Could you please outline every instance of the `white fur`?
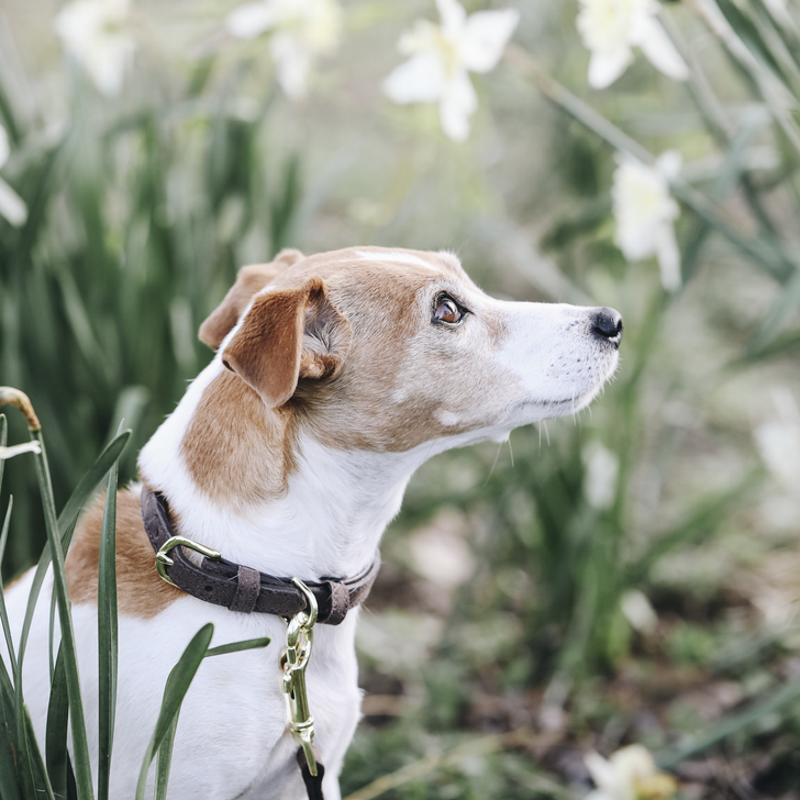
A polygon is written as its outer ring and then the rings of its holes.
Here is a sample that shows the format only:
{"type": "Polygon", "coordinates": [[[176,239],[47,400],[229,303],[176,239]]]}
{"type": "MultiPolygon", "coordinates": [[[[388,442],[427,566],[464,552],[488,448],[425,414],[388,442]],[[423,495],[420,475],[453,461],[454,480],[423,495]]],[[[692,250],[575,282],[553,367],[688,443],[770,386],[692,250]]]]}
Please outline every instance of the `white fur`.
{"type": "Polygon", "coordinates": [[[357,250],[356,253],[361,259],[373,262],[380,262],[399,263],[419,266],[434,271],[439,269],[429,262],[411,253],[394,251],[380,252],[374,252],[357,250]]]}
{"type": "MultiPolygon", "coordinates": [[[[174,413],[165,421],[141,452],[140,469],[147,482],[167,495],[185,536],[220,550],[228,559],[274,574],[313,580],[326,575],[354,576],[371,563],[386,526],[397,512],[410,476],[425,460],[442,451],[487,439],[504,440],[514,427],[578,410],[590,402],[617,366],[616,350],[592,334],[588,310],[574,306],[502,302],[488,297],[466,280],[459,284],[451,270],[444,271],[410,252],[356,251],[357,256],[368,261],[423,266],[440,275],[442,286],[457,284],[460,299],[476,312],[466,321],[459,347],[475,348],[474,391],[487,393],[467,410],[442,404],[437,417],[447,427],[470,425],[468,432],[440,436],[400,453],[331,449],[301,432],[287,491],[279,497],[245,506],[212,502],[193,481],[181,455],[181,442],[207,386],[224,368],[218,355],[190,386],[174,413]],[[483,313],[503,322],[508,334],[494,346],[483,313]],[[495,374],[506,374],[513,389],[497,390],[495,374]]],[[[285,622],[271,615],[234,613],[186,596],[154,618],[120,617],[120,668],[111,797],[131,798],[144,750],[153,730],[166,677],[193,634],[207,621],[215,623],[214,645],[268,635],[273,639],[269,648],[207,659],[200,668],[181,712],[169,789],[170,800],[305,798],[294,756],[296,748],[286,730],[286,708],[277,660],[285,639],[285,622]]],[[[339,799],[338,774],[358,719],[360,705],[354,639],[358,610],[353,610],[339,627],[317,626],[308,679],[311,709],[317,724],[316,745],[326,769],[326,800],[339,799]]],[[[47,655],[49,582],[39,603],[25,661],[25,692],[36,729],[42,742],[49,685],[47,655]]],[[[73,607],[84,699],[90,707],[96,694],[96,609],[90,603],[73,607]]],[[[421,331],[405,366],[386,356],[387,369],[424,368],[429,330],[421,331]]],[[[7,597],[17,638],[31,579],[28,575],[7,597]]],[[[424,387],[404,384],[386,398],[400,407],[424,387]]],[[[87,712],[90,745],[97,745],[97,713],[87,712]]]]}

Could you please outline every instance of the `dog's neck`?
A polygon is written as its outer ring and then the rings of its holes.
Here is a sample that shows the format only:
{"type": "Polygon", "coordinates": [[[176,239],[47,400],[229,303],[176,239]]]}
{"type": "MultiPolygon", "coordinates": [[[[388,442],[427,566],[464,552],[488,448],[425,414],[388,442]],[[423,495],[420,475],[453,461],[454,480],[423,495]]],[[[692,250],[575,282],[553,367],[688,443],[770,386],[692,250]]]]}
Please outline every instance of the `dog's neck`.
{"type": "Polygon", "coordinates": [[[430,453],[430,448],[398,453],[336,450],[317,443],[303,424],[286,411],[266,409],[256,394],[247,389],[231,393],[232,381],[239,381],[214,360],[190,387],[178,407],[143,448],[139,461],[141,478],[152,489],[163,493],[169,501],[178,533],[221,551],[227,559],[273,574],[314,580],[324,576],[345,578],[359,573],[372,562],[384,529],[398,511],[408,479],[430,453]],[[196,446],[195,436],[204,442],[201,453],[196,446]],[[247,472],[247,485],[236,477],[247,472]],[[251,483],[254,474],[259,476],[260,486],[251,483]]]}

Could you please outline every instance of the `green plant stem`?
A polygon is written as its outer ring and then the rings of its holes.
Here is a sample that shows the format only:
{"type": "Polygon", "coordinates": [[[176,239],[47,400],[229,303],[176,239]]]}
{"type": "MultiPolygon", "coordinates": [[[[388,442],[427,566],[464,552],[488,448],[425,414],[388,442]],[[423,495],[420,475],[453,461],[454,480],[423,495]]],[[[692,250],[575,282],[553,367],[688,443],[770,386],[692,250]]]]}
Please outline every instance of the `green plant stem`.
{"type": "MultiPolygon", "coordinates": [[[[531,81],[554,103],[621,153],[634,158],[647,165],[651,165],[656,161],[650,152],[541,70],[535,62],[520,48],[510,44],[506,50],[505,57],[518,71],[531,81]]],[[[685,181],[675,178],[670,184],[673,193],[703,219],[751,258],[774,278],[784,283],[799,269],[797,260],[782,252],[776,243],[767,241],[761,236],[749,237],[742,234],[733,223],[726,219],[723,211],[714,203],[685,181]]]]}
{"type": "MultiPolygon", "coordinates": [[[[710,132],[722,149],[729,150],[739,135],[724,110],[705,75],[670,14],[661,14],[660,20],[676,48],[689,67],[688,87],[695,100],[695,104],[705,121],[710,132]]],[[[776,229],[759,196],[753,181],[744,168],[738,176],[745,197],[754,215],[761,225],[772,235],[776,235],[776,229]]],[[[723,200],[724,196],[717,195],[717,199],[723,200]]]]}
{"type": "Polygon", "coordinates": [[[111,761],[117,693],[118,661],[118,616],[115,559],[116,545],[116,525],[118,462],[114,463],[109,473],[103,518],[99,557],[98,594],[98,679],[99,737],[98,800],[108,800],[111,772],[111,761]]]}
{"type": "Polygon", "coordinates": [[[712,32],[718,37],[733,56],[750,76],[777,123],[796,150],[800,153],[800,129],[792,117],[791,111],[794,101],[788,89],[773,72],[760,62],[738,35],[715,3],[710,0],[687,0],[687,5],[695,10],[704,20],[712,32]]]}

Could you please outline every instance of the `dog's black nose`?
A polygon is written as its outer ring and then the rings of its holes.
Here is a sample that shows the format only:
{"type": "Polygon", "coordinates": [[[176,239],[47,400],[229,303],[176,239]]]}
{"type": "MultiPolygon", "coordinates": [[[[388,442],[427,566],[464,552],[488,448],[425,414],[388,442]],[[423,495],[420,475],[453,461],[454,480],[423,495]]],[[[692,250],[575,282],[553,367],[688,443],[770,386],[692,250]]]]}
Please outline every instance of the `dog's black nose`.
{"type": "Polygon", "coordinates": [[[592,329],[595,334],[607,340],[616,346],[618,346],[621,339],[623,328],[623,322],[622,317],[619,312],[611,308],[605,307],[595,309],[592,319],[592,329]]]}

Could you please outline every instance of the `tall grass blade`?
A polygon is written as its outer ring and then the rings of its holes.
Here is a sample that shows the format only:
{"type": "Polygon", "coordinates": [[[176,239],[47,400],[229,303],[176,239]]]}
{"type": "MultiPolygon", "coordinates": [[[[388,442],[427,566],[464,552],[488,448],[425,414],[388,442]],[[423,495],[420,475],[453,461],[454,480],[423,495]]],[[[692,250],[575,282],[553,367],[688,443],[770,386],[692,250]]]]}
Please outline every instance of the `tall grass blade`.
{"type": "Polygon", "coordinates": [[[207,657],[227,654],[252,649],[263,648],[269,645],[270,641],[270,637],[260,637],[252,639],[237,642],[208,649],[206,653],[207,657]]]}
{"type": "Polygon", "coordinates": [[[703,499],[678,525],[649,545],[647,551],[631,568],[625,585],[638,585],[646,579],[650,571],[664,555],[680,545],[695,542],[727,517],[733,507],[746,501],[752,492],[760,483],[764,475],[764,470],[760,466],[748,472],[734,485],[703,499]]]}
{"type": "Polygon", "coordinates": [[[758,349],[751,349],[739,359],[731,364],[732,367],[748,366],[757,361],[778,358],[790,357],[800,351],[800,331],[795,330],[776,336],[769,342],[758,349]]]}
{"type": "Polygon", "coordinates": [[[68,748],[67,743],[69,719],[69,706],[65,662],[63,648],[59,647],[52,678],[47,717],[45,740],[45,750],[46,768],[54,793],[58,797],[67,797],[68,756],[68,748]]]}
{"type": "MultiPolygon", "coordinates": [[[[143,760],[136,791],[135,800],[143,800],[149,768],[156,754],[169,736],[174,723],[177,719],[183,700],[200,665],[208,650],[214,628],[212,623],[207,623],[195,635],[187,646],[177,664],[172,669],[166,682],[162,704],[156,726],[143,760]]],[[[162,771],[161,780],[165,782],[168,777],[162,771]]]]}
{"type": "Polygon", "coordinates": [[[46,771],[45,763],[40,751],[31,719],[27,707],[23,706],[25,732],[28,743],[28,751],[30,755],[30,761],[33,771],[33,776],[36,788],[36,798],[46,797],[49,800],[55,800],[55,796],[46,771]]]}
{"type": "Polygon", "coordinates": [[[20,793],[15,761],[15,751],[8,715],[13,714],[13,707],[9,707],[4,701],[0,699],[0,796],[5,800],[22,800],[20,793]]]}
{"type": "Polygon", "coordinates": [[[155,791],[154,800],[167,800],[167,789],[174,745],[174,741],[177,728],[178,717],[176,714],[158,750],[158,754],[156,766],[155,787],[155,791]]]}
{"type": "Polygon", "coordinates": [[[27,729],[25,722],[27,712],[25,708],[22,692],[22,679],[21,658],[17,659],[17,670],[14,676],[14,716],[16,732],[16,750],[17,772],[22,792],[25,797],[35,797],[37,789],[35,782],[27,729]]]}
{"type": "Polygon", "coordinates": [[[740,712],[723,719],[696,734],[690,736],[683,742],[655,756],[660,767],[668,769],[693,756],[721,742],[743,728],[779,711],[795,708],[800,696],[800,679],[794,679],[761,700],[754,703],[740,712]]]}
{"type": "Polygon", "coordinates": [[[94,796],[88,743],[81,694],[74,629],[72,623],[65,571],[65,559],[57,520],[47,459],[41,430],[33,430],[30,437],[41,445],[41,453],[35,456],[36,471],[44,513],[46,531],[51,550],[53,566],[53,587],[57,597],[61,635],[61,647],[64,651],[66,678],[70,711],[70,718],[75,764],[75,773],[78,792],[82,800],[93,800],[94,796]]]}
{"type": "MultiPolygon", "coordinates": [[[[0,414],[0,447],[6,446],[7,442],[7,420],[5,414],[0,414]]],[[[0,488],[2,488],[2,481],[5,463],[5,459],[0,459],[0,488]]],[[[2,563],[2,556],[0,553],[0,563],[2,563]]]]}
{"type": "MultiPolygon", "coordinates": [[[[128,430],[114,439],[103,451],[93,466],[83,477],[71,495],[58,518],[58,529],[64,549],[68,546],[78,513],[95,491],[100,481],[119,457],[132,433],[128,430]]],[[[51,560],[51,549],[49,541],[44,548],[36,568],[22,629],[18,651],[18,659],[23,658],[36,604],[46,572],[51,560]]]]}
{"type": "Polygon", "coordinates": [[[786,285],[771,309],[749,348],[750,353],[759,353],[768,347],[774,340],[782,325],[788,317],[800,307],[800,269],[798,269],[786,285]]]}
{"type": "Polygon", "coordinates": [[[117,694],[118,658],[118,625],[115,550],[118,464],[114,463],[110,471],[102,527],[99,557],[98,598],[99,696],[99,751],[98,800],[109,800],[110,768],[117,694]]]}
{"type": "MultiPolygon", "coordinates": [[[[9,663],[12,673],[16,673],[16,659],[4,595],[2,586],[0,583],[0,620],[9,654],[9,663]]],[[[2,562],[7,542],[10,525],[10,520],[13,507],[13,497],[10,497],[0,537],[0,564],[2,562]]],[[[2,437],[0,437],[0,447],[2,444],[2,437]]]]}
{"type": "MultiPolygon", "coordinates": [[[[20,797],[16,763],[15,756],[19,749],[15,745],[15,716],[14,706],[15,700],[14,689],[4,661],[0,658],[0,797],[15,800],[20,797]]],[[[2,586],[0,586],[0,598],[3,597],[2,586]]],[[[4,629],[8,623],[4,621],[4,629]]]]}

